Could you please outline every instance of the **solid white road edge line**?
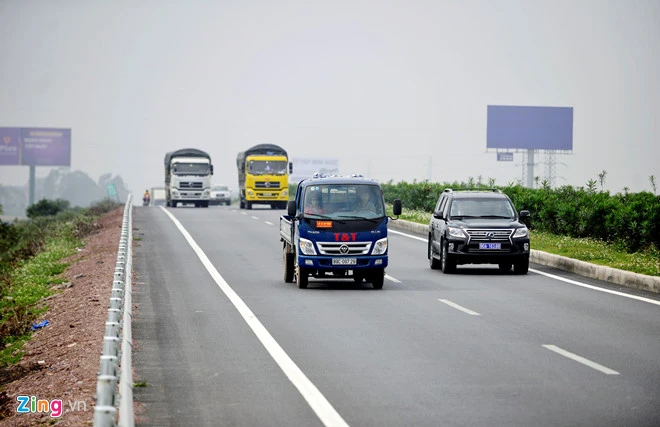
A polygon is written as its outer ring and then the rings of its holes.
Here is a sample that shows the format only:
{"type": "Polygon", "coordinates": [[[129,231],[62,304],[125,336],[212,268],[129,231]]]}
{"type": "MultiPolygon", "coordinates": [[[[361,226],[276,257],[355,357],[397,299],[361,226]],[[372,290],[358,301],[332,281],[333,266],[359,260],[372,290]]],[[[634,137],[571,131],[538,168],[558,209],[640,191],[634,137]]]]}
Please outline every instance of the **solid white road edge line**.
{"type": "Polygon", "coordinates": [[[161,209],[167,214],[195,252],[204,266],[216,283],[240,313],[245,321],[268,352],[292,383],[298,390],[325,426],[348,426],[341,416],[318,389],[306,376],[287,354],[261,323],[249,308],[222,277],[202,250],[183,226],[168,210],[161,209]]]}
{"type": "Polygon", "coordinates": [[[463,307],[449,300],[445,299],[438,299],[438,302],[439,301],[454,308],[473,316],[480,316],[480,314],[478,313],[463,307]]]}
{"type": "Polygon", "coordinates": [[[572,284],[586,288],[616,295],[628,298],[642,301],[657,305],[660,305],[660,301],[658,301],[643,297],[624,293],[612,290],[602,288],[592,285],[590,285],[573,280],[534,269],[528,269],[537,274],[543,275],[550,278],[572,284]]]}
{"type": "MultiPolygon", "coordinates": [[[[642,301],[660,306],[660,301],[655,300],[639,296],[616,291],[611,290],[592,285],[587,284],[548,273],[538,270],[529,268],[529,271],[557,280],[586,288],[627,298],[642,301]]],[[[417,240],[427,242],[427,240],[420,237],[397,231],[392,230],[388,230],[389,233],[397,234],[417,240]]]]}
{"type": "Polygon", "coordinates": [[[599,371],[608,375],[619,375],[619,372],[613,370],[590,360],[567,351],[560,348],[554,345],[541,345],[545,348],[573,360],[585,365],[591,368],[599,371]]]}
{"type": "Polygon", "coordinates": [[[386,274],[385,277],[385,279],[387,279],[393,282],[398,283],[402,283],[401,281],[391,276],[386,274]]]}

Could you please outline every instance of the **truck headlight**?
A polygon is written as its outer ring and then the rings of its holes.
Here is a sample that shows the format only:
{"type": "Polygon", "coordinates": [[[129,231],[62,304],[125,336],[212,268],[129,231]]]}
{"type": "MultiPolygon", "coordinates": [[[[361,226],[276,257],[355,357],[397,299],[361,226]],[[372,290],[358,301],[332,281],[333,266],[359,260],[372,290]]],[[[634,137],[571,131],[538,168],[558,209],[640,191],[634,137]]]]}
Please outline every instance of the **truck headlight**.
{"type": "Polygon", "coordinates": [[[516,229],[513,235],[513,238],[518,238],[527,237],[528,235],[528,229],[525,227],[516,229]]]}
{"type": "Polygon", "coordinates": [[[281,197],[286,198],[288,197],[288,190],[283,190],[281,194],[281,197]]]}
{"type": "Polygon", "coordinates": [[[382,238],[375,242],[374,247],[372,251],[372,255],[381,255],[386,253],[388,245],[388,239],[386,238],[382,238]]]}
{"type": "Polygon", "coordinates": [[[313,244],[310,240],[302,238],[299,239],[299,244],[301,252],[305,255],[316,255],[316,251],[313,244]]]}
{"type": "Polygon", "coordinates": [[[251,190],[247,190],[247,195],[252,197],[253,195],[254,197],[254,192],[251,190]]]}
{"type": "Polygon", "coordinates": [[[466,237],[464,232],[461,228],[453,227],[448,227],[447,229],[449,234],[451,237],[460,238],[464,238],[466,237]]]}

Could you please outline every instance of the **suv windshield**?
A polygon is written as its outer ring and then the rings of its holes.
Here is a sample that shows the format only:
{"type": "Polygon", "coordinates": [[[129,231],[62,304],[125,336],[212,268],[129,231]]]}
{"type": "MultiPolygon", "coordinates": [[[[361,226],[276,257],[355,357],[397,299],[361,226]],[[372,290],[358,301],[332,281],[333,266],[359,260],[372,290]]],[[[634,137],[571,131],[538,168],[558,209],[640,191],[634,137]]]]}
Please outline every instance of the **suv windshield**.
{"type": "Polygon", "coordinates": [[[514,218],[516,214],[511,204],[508,200],[501,198],[458,198],[453,200],[449,213],[450,217],[470,217],[493,218],[514,218]]]}
{"type": "Polygon", "coordinates": [[[303,200],[304,214],[309,217],[320,217],[339,220],[362,219],[373,219],[385,217],[385,209],[381,190],[377,185],[357,184],[325,184],[306,187],[303,200]]]}

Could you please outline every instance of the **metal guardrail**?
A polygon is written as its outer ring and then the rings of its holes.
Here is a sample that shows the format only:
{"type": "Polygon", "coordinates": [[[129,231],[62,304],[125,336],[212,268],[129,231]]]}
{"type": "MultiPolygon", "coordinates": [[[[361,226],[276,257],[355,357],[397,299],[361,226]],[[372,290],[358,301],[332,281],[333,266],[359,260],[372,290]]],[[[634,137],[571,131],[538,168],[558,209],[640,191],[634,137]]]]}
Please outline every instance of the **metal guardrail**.
{"type": "Polygon", "coordinates": [[[118,426],[134,427],[132,368],[132,331],[131,326],[132,286],[132,195],[129,195],[125,205],[123,219],[121,235],[105,329],[102,354],[100,358],[100,368],[97,381],[96,402],[94,410],[94,426],[103,427],[114,427],[118,418],[118,426]]]}

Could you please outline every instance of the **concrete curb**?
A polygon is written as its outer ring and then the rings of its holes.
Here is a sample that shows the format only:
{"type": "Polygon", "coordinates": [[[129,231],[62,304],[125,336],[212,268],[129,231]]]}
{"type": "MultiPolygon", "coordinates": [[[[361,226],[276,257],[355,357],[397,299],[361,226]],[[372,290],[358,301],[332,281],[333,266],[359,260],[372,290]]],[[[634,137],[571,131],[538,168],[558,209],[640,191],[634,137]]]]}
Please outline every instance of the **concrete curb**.
{"type": "MultiPolygon", "coordinates": [[[[604,266],[593,264],[583,261],[532,249],[530,257],[531,262],[563,270],[586,277],[604,281],[613,284],[642,290],[655,293],[660,293],[660,277],[644,275],[604,266]]],[[[400,220],[389,221],[388,226],[394,229],[402,231],[407,231],[413,234],[424,236],[428,235],[429,226],[399,219],[400,220]]]]}

